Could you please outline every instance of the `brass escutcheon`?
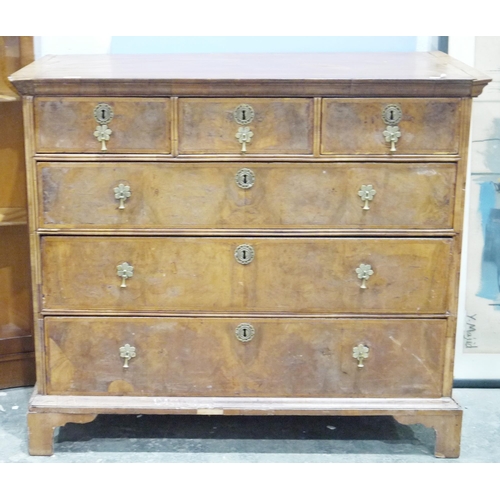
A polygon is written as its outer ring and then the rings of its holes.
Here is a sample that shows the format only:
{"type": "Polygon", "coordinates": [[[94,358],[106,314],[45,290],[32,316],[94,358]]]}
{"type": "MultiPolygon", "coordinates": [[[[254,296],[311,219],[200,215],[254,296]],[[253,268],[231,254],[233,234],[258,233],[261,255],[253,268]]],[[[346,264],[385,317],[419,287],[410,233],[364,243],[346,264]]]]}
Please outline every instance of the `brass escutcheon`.
{"type": "Polygon", "coordinates": [[[366,289],[366,282],[369,278],[370,276],[374,274],[374,272],[371,268],[371,265],[367,264],[360,264],[356,271],[358,278],[362,280],[362,283],[360,287],[362,289],[366,289]]]}
{"type": "Polygon", "coordinates": [[[112,108],[108,104],[100,103],[95,107],[94,112],[94,117],[96,121],[100,124],[105,124],[109,123],[112,119],[114,115],[112,108]]]}
{"type": "Polygon", "coordinates": [[[235,177],[236,182],[239,187],[243,189],[247,189],[251,188],[254,184],[255,180],[255,176],[254,172],[250,169],[246,168],[241,168],[237,173],[235,177]]]}
{"type": "Polygon", "coordinates": [[[131,192],[130,187],[121,183],[116,187],[114,188],[115,198],[115,199],[119,200],[119,204],[118,209],[122,210],[126,208],[125,207],[124,202],[131,196],[131,192]]]}
{"type": "Polygon", "coordinates": [[[120,357],[124,359],[124,363],[123,368],[129,368],[128,361],[136,356],[136,348],[129,345],[130,344],[125,344],[125,345],[119,348],[120,357]]]}
{"type": "Polygon", "coordinates": [[[117,274],[121,279],[122,277],[122,282],[120,286],[121,288],[125,288],[126,286],[126,280],[132,277],[134,268],[126,262],[123,263],[117,266],[117,274]]]}
{"type": "Polygon", "coordinates": [[[255,334],[255,330],[253,326],[251,324],[247,323],[240,323],[236,328],[235,333],[238,340],[242,342],[249,342],[253,338],[255,334]]]}
{"type": "Polygon", "coordinates": [[[253,121],[255,114],[253,109],[250,105],[246,104],[241,104],[233,111],[233,116],[236,122],[240,125],[248,125],[253,121]]]}
{"type": "Polygon", "coordinates": [[[358,361],[358,365],[356,365],[360,368],[364,367],[363,360],[369,357],[369,348],[363,344],[359,344],[353,348],[353,355],[352,353],[353,358],[357,359],[358,361]]]}
{"type": "Polygon", "coordinates": [[[383,120],[386,125],[397,125],[401,121],[402,117],[402,110],[400,106],[395,104],[390,104],[385,107],[383,111],[382,116],[383,120]]]}
{"type": "Polygon", "coordinates": [[[237,247],[234,254],[237,262],[241,264],[246,265],[252,262],[254,258],[255,253],[253,247],[247,244],[242,244],[237,247]]]}

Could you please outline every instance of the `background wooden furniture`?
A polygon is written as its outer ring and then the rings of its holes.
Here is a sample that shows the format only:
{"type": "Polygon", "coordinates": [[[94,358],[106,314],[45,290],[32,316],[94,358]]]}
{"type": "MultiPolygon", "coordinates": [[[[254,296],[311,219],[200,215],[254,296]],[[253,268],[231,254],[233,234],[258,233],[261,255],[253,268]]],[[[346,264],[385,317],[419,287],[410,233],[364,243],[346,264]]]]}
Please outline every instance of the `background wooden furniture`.
{"type": "Polygon", "coordinates": [[[33,349],[29,245],[27,222],[24,138],[21,98],[8,81],[7,76],[34,60],[32,37],[2,36],[0,40],[0,388],[28,385],[33,385],[35,381],[35,365],[33,349]]]}
{"type": "Polygon", "coordinates": [[[453,367],[464,190],[471,104],[489,79],[441,53],[375,54],[103,56],[47,57],[10,77],[24,97],[30,203],[38,384],[28,415],[31,454],[52,454],[53,429],[68,422],[88,422],[100,413],[131,413],[392,415],[404,424],[419,423],[436,428],[436,456],[456,457],[459,453],[462,410],[452,398],[453,367]]]}

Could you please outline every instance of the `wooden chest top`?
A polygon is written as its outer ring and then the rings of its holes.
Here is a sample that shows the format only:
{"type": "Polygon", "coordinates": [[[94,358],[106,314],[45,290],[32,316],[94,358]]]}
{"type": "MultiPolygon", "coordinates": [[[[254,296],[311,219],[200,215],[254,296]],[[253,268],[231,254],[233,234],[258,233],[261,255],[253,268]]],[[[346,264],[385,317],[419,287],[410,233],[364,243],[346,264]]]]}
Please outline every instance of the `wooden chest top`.
{"type": "Polygon", "coordinates": [[[46,56],[11,76],[10,80],[22,95],[116,95],[137,96],[160,95],[195,95],[228,96],[232,95],[329,96],[451,96],[478,96],[489,81],[487,77],[441,52],[389,53],[214,54],[111,55],[88,55],[75,57],[70,55],[46,56]]]}

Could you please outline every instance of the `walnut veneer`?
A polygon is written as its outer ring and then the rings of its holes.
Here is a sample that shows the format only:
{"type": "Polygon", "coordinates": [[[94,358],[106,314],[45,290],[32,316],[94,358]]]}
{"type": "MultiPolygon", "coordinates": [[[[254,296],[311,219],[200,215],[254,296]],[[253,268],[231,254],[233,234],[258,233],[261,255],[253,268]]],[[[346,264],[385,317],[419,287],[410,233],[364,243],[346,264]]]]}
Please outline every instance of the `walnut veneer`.
{"type": "Polygon", "coordinates": [[[437,429],[436,456],[458,457],[462,411],[451,397],[466,164],[471,103],[490,79],[441,53],[387,54],[282,54],[131,56],[48,56],[10,77],[24,98],[38,384],[29,408],[30,453],[52,454],[52,429],[67,422],[87,423],[100,413],[131,413],[391,415],[404,424],[420,423],[437,429]]]}

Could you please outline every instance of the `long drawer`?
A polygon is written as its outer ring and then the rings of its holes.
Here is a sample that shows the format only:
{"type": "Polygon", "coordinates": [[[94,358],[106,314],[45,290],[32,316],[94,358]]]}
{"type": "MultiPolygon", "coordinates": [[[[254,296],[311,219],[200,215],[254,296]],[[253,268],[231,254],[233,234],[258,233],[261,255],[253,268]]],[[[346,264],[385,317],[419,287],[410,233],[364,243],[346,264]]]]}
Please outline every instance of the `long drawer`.
{"type": "Polygon", "coordinates": [[[253,339],[241,342],[235,334],[241,319],[159,318],[86,318],[50,317],[45,319],[45,329],[48,394],[88,395],[191,396],[364,397],[437,397],[441,396],[445,343],[446,320],[362,320],[346,319],[322,320],[276,319],[252,319],[253,339]]]}
{"type": "Polygon", "coordinates": [[[453,221],[456,163],[343,163],[337,164],[271,163],[204,163],[140,163],[38,163],[40,209],[39,226],[43,228],[78,229],[116,228],[193,229],[283,228],[328,229],[332,228],[427,229],[452,228],[453,221]]]}
{"type": "Polygon", "coordinates": [[[412,239],[408,238],[277,238],[111,237],[47,236],[42,238],[42,283],[43,309],[47,311],[100,311],[132,313],[136,311],[184,312],[357,313],[446,313],[453,239],[443,238],[412,239]]]}

